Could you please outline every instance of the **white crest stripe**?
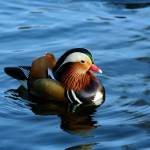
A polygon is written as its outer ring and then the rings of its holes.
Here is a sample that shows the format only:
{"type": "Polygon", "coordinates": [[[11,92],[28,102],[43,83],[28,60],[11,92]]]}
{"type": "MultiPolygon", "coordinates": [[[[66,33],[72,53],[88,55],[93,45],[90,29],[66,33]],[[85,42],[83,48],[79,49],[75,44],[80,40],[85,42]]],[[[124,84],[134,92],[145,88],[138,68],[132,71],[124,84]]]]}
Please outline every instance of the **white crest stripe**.
{"type": "Polygon", "coordinates": [[[91,60],[86,54],[79,52],[75,52],[67,56],[63,63],[57,68],[56,72],[65,64],[69,62],[80,62],[82,60],[87,60],[91,61],[91,60]]]}

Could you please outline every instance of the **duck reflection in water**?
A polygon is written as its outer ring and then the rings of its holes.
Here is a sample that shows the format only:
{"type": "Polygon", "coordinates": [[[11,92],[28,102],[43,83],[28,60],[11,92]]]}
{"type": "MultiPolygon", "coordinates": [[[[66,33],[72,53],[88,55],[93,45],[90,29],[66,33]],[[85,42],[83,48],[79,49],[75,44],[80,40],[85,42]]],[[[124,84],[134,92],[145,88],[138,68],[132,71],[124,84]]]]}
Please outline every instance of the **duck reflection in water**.
{"type": "Polygon", "coordinates": [[[52,102],[44,100],[44,104],[43,102],[41,103],[42,100],[40,99],[29,95],[27,90],[22,86],[21,86],[17,89],[11,89],[6,92],[6,96],[12,99],[17,100],[21,100],[23,99],[28,100],[27,105],[31,108],[32,112],[36,114],[37,115],[56,115],[61,118],[60,126],[64,131],[75,134],[86,133],[91,130],[95,128],[96,128],[96,126],[97,122],[93,120],[92,116],[93,116],[98,106],[81,104],[82,105],[66,104],[62,103],[62,104],[54,102],[52,102]]]}

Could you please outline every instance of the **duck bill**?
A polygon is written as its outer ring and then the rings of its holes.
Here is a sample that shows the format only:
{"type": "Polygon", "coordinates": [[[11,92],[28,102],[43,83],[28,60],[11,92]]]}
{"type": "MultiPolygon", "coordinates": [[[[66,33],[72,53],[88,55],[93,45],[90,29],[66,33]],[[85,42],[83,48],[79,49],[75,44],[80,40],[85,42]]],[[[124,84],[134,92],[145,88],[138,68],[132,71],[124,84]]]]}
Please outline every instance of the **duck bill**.
{"type": "Polygon", "coordinates": [[[94,64],[92,64],[90,68],[91,71],[98,73],[103,73],[101,69],[94,64]]]}

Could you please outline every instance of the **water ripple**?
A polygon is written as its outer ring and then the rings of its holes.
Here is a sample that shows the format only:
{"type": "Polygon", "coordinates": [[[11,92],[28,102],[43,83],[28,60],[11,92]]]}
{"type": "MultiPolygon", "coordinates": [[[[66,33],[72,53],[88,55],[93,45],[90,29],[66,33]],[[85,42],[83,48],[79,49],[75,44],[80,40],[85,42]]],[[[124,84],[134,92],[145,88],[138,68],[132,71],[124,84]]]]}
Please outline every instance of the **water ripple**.
{"type": "Polygon", "coordinates": [[[150,65],[149,48],[150,50],[149,39],[150,27],[149,22],[150,18],[149,13],[149,0],[145,0],[141,1],[137,0],[127,0],[123,1],[119,0],[105,0],[101,1],[95,0],[68,0],[64,1],[52,0],[39,1],[35,0],[31,1],[14,1],[9,0],[1,2],[0,11],[0,44],[0,52],[1,56],[0,63],[0,103],[1,107],[0,112],[0,149],[17,149],[21,150],[28,149],[38,149],[36,150],[50,149],[121,149],[125,150],[130,149],[149,149],[150,132],[149,125],[150,112],[149,108],[150,104],[149,100],[150,90],[150,65]],[[95,63],[103,69],[104,75],[97,76],[104,84],[106,91],[106,101],[102,106],[94,109],[89,108],[85,111],[84,107],[80,107],[75,111],[71,111],[72,109],[65,106],[52,104],[36,104],[27,100],[27,93],[19,89],[19,82],[9,77],[5,74],[3,69],[7,66],[30,65],[33,59],[42,55],[47,51],[55,54],[57,58],[65,51],[75,47],[84,47],[90,49],[94,57],[95,63]]]}

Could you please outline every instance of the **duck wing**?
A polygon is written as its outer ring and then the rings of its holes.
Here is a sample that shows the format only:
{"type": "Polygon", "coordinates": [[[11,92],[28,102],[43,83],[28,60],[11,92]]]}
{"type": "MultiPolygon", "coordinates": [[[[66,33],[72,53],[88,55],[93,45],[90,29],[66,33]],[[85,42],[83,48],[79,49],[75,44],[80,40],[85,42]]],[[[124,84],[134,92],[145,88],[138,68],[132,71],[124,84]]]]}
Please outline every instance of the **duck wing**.
{"type": "Polygon", "coordinates": [[[5,67],[4,70],[6,74],[18,80],[27,80],[29,76],[31,68],[30,66],[19,66],[17,67],[5,67]]]}
{"type": "Polygon", "coordinates": [[[33,82],[32,87],[30,89],[30,93],[36,96],[48,99],[50,99],[58,101],[63,101],[65,99],[64,94],[64,90],[65,90],[64,88],[58,81],[50,79],[46,79],[42,78],[44,79],[37,79],[37,80],[33,82]]]}

